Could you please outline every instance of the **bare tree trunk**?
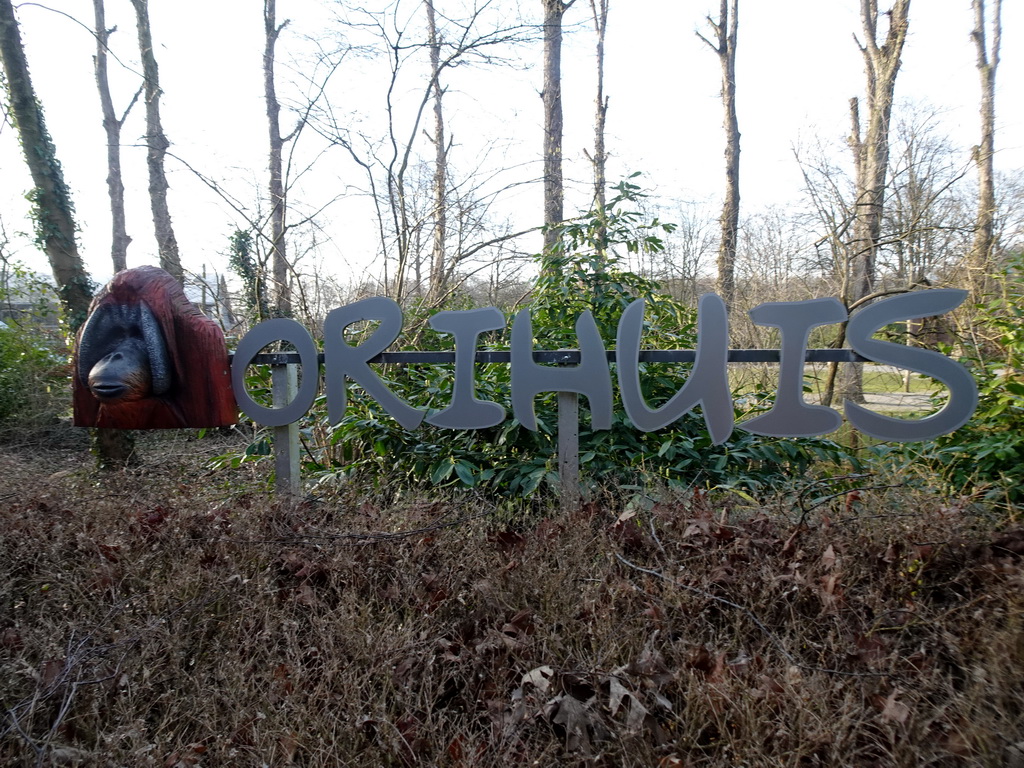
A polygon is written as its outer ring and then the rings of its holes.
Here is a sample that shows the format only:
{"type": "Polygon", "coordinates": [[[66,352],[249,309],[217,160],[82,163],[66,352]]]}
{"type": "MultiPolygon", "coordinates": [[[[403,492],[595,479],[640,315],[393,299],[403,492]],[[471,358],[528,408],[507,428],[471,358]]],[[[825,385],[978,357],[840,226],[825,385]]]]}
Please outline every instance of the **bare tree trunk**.
{"type": "Polygon", "coordinates": [[[280,105],[277,98],[274,77],[275,51],[276,42],[287,21],[278,26],[276,22],[276,0],[264,0],[265,44],[263,65],[265,96],[269,135],[269,170],[270,174],[269,191],[271,207],[270,219],[271,227],[271,290],[272,311],[277,316],[286,317],[292,315],[292,306],[285,235],[286,229],[287,202],[283,170],[283,151],[284,141],[280,129],[280,105]]]}
{"type": "Polygon", "coordinates": [[[543,64],[544,82],[542,95],[544,107],[544,223],[546,228],[544,236],[544,248],[546,252],[554,247],[559,240],[558,233],[554,228],[564,220],[564,203],[562,157],[563,117],[561,90],[561,63],[562,19],[565,12],[576,0],[542,0],[544,15],[544,31],[543,64]]]}
{"type": "Polygon", "coordinates": [[[434,135],[432,139],[435,149],[435,162],[433,184],[434,225],[432,247],[432,263],[430,277],[430,295],[433,300],[444,295],[446,288],[447,267],[445,255],[445,245],[447,234],[446,197],[447,174],[447,149],[442,105],[443,89],[440,80],[440,61],[441,45],[437,30],[433,0],[424,0],[427,13],[433,100],[434,124],[434,135]]]}
{"type": "Polygon", "coordinates": [[[148,0],[131,0],[136,13],[139,45],[145,79],[147,163],[149,171],[149,193],[161,268],[183,283],[183,272],[176,240],[167,203],[168,185],[164,170],[164,160],[169,143],[163,131],[160,115],[159,102],[162,93],[159,83],[158,67],[154,52],[148,10],[148,0]]]}
{"type": "MultiPolygon", "coordinates": [[[[604,93],[604,74],[605,44],[610,0],[590,0],[597,39],[596,48],[597,82],[594,151],[591,161],[594,169],[594,209],[602,214],[606,206],[606,167],[607,155],[605,143],[606,121],[608,106],[608,98],[604,93]]],[[[601,238],[603,243],[604,233],[602,227],[601,238]]]]}
{"type": "Polygon", "coordinates": [[[92,296],[92,284],[77,249],[74,209],[53,142],[46,128],[42,109],[36,97],[11,0],[0,0],[0,54],[6,79],[9,106],[35,187],[30,196],[34,204],[33,216],[36,229],[36,241],[46,253],[72,329],[76,329],[85,321],[92,296]]]}
{"type": "Polygon", "coordinates": [[[862,0],[861,10],[866,42],[860,48],[864,58],[867,78],[867,95],[868,117],[862,136],[859,132],[852,137],[857,161],[857,207],[854,228],[854,265],[850,299],[855,301],[870,293],[874,284],[876,255],[882,227],[884,198],[889,152],[889,131],[896,77],[901,63],[901,55],[907,32],[910,0],[897,0],[889,13],[889,28],[884,44],[878,45],[878,0],[862,0]]]}
{"type": "MultiPolygon", "coordinates": [[[[127,268],[127,250],[131,240],[126,230],[126,218],[121,163],[120,141],[122,127],[126,118],[142,91],[142,87],[137,91],[120,119],[116,117],[109,86],[107,60],[108,42],[111,31],[106,28],[104,0],[93,0],[94,12],[94,24],[97,46],[94,62],[95,76],[102,109],[103,125],[107,142],[107,182],[111,213],[111,255],[113,268],[115,273],[127,268]]],[[[124,466],[137,457],[134,432],[104,428],[97,428],[94,433],[93,448],[101,467],[112,468],[124,466]]]]}
{"type": "Polygon", "coordinates": [[[996,204],[993,166],[995,127],[995,80],[1000,57],[1002,0],[994,0],[991,24],[992,33],[990,42],[986,40],[986,0],[973,0],[975,26],[971,33],[977,52],[977,66],[981,81],[981,142],[974,150],[974,157],[978,170],[979,195],[975,234],[969,263],[970,287],[975,300],[979,300],[984,290],[985,277],[991,266],[995,243],[994,225],[996,204]]]}
{"type": "Polygon", "coordinates": [[[106,28],[104,0],[93,0],[97,49],[94,61],[96,79],[103,115],[103,125],[107,140],[107,160],[108,170],[107,183],[112,215],[112,231],[111,254],[114,271],[118,272],[127,268],[126,253],[131,240],[126,231],[126,219],[121,164],[120,137],[125,118],[137,99],[138,94],[134,97],[122,117],[118,119],[115,113],[109,86],[107,62],[108,41],[111,31],[106,28]]]}
{"type": "Polygon", "coordinates": [[[864,240],[863,229],[865,225],[861,218],[862,202],[866,183],[865,160],[865,147],[861,134],[860,101],[858,97],[852,97],[849,102],[850,108],[851,131],[848,141],[854,163],[855,187],[855,196],[852,215],[852,236],[845,250],[845,263],[840,274],[841,280],[840,291],[843,302],[848,305],[867,292],[868,288],[863,285],[863,275],[858,273],[858,258],[862,256],[858,249],[862,247],[864,240]]]}
{"type": "Polygon", "coordinates": [[[736,107],[736,81],[735,68],[738,22],[738,0],[721,0],[719,18],[717,22],[708,16],[707,20],[714,31],[714,41],[707,39],[698,32],[698,36],[715,51],[720,60],[722,71],[722,87],[721,94],[724,110],[726,185],[722,213],[720,218],[721,236],[717,265],[717,291],[729,307],[735,301],[735,265],[738,240],[740,197],[739,182],[740,158],[740,137],[736,107]]]}
{"type": "MultiPolygon", "coordinates": [[[[892,9],[886,13],[890,24],[884,41],[880,46],[878,30],[879,13],[877,0],[861,0],[861,15],[865,39],[863,44],[857,41],[865,62],[867,103],[868,111],[866,125],[861,127],[856,101],[852,102],[854,121],[850,142],[856,164],[856,203],[849,271],[848,289],[844,298],[848,306],[871,294],[875,280],[875,263],[880,240],[889,155],[889,132],[895,84],[908,27],[909,0],[895,0],[892,9]]],[[[847,365],[842,384],[843,396],[856,402],[863,402],[862,365],[847,365]]]]}
{"type": "Polygon", "coordinates": [[[220,322],[222,330],[226,333],[234,329],[238,326],[239,322],[234,314],[230,294],[226,282],[225,274],[221,273],[219,277],[217,290],[218,298],[218,318],[220,322]]]}

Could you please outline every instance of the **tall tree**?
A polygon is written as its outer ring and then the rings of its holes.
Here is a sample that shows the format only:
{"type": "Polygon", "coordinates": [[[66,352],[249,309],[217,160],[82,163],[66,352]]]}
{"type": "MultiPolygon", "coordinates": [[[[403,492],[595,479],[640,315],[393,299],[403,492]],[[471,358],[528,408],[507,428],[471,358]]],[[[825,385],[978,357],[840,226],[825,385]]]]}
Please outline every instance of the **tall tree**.
{"type": "Polygon", "coordinates": [[[720,218],[721,234],[717,266],[717,290],[728,306],[733,304],[735,297],[735,267],[739,226],[740,193],[739,184],[740,156],[740,137],[736,107],[736,74],[735,70],[738,23],[738,0],[721,0],[718,20],[706,17],[714,33],[712,41],[699,32],[697,34],[719,57],[722,73],[722,84],[721,95],[724,111],[726,184],[722,213],[720,218]]]}
{"type": "Polygon", "coordinates": [[[36,229],[36,241],[47,254],[62,303],[67,311],[70,325],[75,329],[85,320],[92,295],[92,284],[77,249],[74,209],[53,142],[46,127],[42,108],[33,87],[21,37],[11,0],[0,0],[0,52],[5,76],[10,113],[18,132],[24,156],[35,186],[30,196],[34,204],[33,216],[36,229]]]}
{"type": "Polygon", "coordinates": [[[861,0],[861,17],[865,43],[857,42],[865,63],[867,111],[866,122],[862,125],[857,100],[851,102],[852,128],[850,142],[856,169],[856,204],[854,224],[850,290],[846,300],[857,301],[868,295],[874,286],[876,258],[881,235],[887,171],[889,166],[889,136],[895,84],[908,29],[909,0],[896,0],[891,10],[885,14],[888,18],[888,30],[882,43],[879,39],[879,13],[877,0],[861,0]]]}
{"type": "MultiPolygon", "coordinates": [[[[895,85],[909,24],[908,19],[910,0],[896,0],[888,13],[888,29],[882,42],[879,36],[879,12],[877,0],[861,0],[861,17],[864,39],[863,44],[854,36],[865,63],[867,112],[866,120],[862,126],[858,100],[851,99],[852,128],[849,143],[855,160],[856,178],[855,207],[848,273],[844,300],[851,309],[868,301],[875,283],[875,267],[881,240],[887,172],[889,165],[889,137],[895,85]]],[[[844,372],[842,390],[845,397],[856,402],[863,402],[862,365],[847,365],[844,372]]]]}
{"type": "Polygon", "coordinates": [[[280,126],[280,105],[276,95],[274,72],[276,43],[288,20],[277,26],[276,19],[276,0],[264,0],[265,43],[263,62],[264,86],[269,135],[269,182],[271,238],[271,298],[274,314],[278,316],[291,316],[292,308],[286,241],[287,194],[284,181],[283,162],[283,149],[286,139],[282,137],[280,126]]]}
{"type": "Polygon", "coordinates": [[[949,273],[963,265],[963,255],[968,249],[974,221],[966,193],[960,191],[960,182],[970,170],[947,135],[943,134],[939,110],[912,104],[901,107],[899,116],[894,118],[890,138],[890,164],[887,183],[888,188],[883,235],[888,247],[878,256],[876,289],[927,285],[932,276],[941,272],[949,273]]]}
{"type": "Polygon", "coordinates": [[[183,281],[183,272],[167,201],[168,184],[164,170],[164,161],[169,142],[164,133],[161,121],[159,104],[162,91],[160,87],[158,66],[153,47],[151,28],[148,12],[148,0],[131,0],[136,13],[138,38],[145,85],[147,162],[149,173],[149,192],[156,239],[161,267],[181,282],[183,281]]]}
{"type": "Polygon", "coordinates": [[[445,245],[447,234],[447,150],[442,97],[444,92],[441,80],[441,41],[438,31],[433,0],[424,0],[427,15],[429,55],[431,75],[431,91],[433,95],[434,134],[431,138],[435,151],[433,181],[433,214],[434,224],[431,253],[430,293],[433,298],[443,296],[446,290],[446,280],[447,268],[445,256],[445,245]]]}
{"type": "MultiPolygon", "coordinates": [[[[67,313],[69,325],[75,331],[86,319],[93,292],[93,285],[77,250],[74,210],[52,140],[46,128],[42,109],[33,88],[21,39],[11,0],[0,0],[0,53],[6,78],[10,107],[35,188],[32,194],[37,240],[47,254],[62,303],[67,313]]],[[[101,467],[110,468],[126,464],[133,455],[134,441],[129,433],[120,430],[98,429],[94,433],[94,447],[101,467]]]]}
{"type": "Polygon", "coordinates": [[[106,28],[104,0],[93,0],[95,25],[94,29],[97,47],[94,63],[95,75],[102,108],[103,126],[107,138],[108,194],[110,199],[112,222],[111,256],[115,273],[127,268],[126,255],[131,238],[127,233],[123,183],[121,168],[120,135],[126,118],[141,92],[137,92],[120,118],[115,113],[109,85],[107,58],[109,37],[112,31],[106,28]]]}
{"type": "Polygon", "coordinates": [[[991,37],[986,37],[986,0],[973,0],[974,27],[971,33],[977,51],[977,66],[981,82],[980,116],[981,120],[981,141],[974,149],[974,159],[977,166],[979,188],[975,235],[971,251],[969,266],[971,288],[977,299],[982,291],[985,275],[991,263],[995,242],[995,219],[996,201],[993,165],[995,130],[995,85],[997,69],[1000,59],[1002,0],[994,0],[992,8],[991,37]]]}
{"type": "Polygon", "coordinates": [[[604,92],[604,71],[607,24],[610,0],[590,0],[596,35],[596,62],[597,72],[594,150],[591,160],[594,171],[594,209],[600,212],[604,211],[606,204],[606,167],[607,155],[605,143],[606,122],[608,107],[608,98],[604,92]]]}
{"type": "Polygon", "coordinates": [[[554,247],[558,240],[557,225],[564,220],[563,160],[562,152],[563,130],[563,115],[561,85],[562,20],[565,13],[576,0],[541,0],[543,8],[543,87],[542,96],[544,108],[543,180],[544,192],[544,247],[546,251],[554,247]]]}

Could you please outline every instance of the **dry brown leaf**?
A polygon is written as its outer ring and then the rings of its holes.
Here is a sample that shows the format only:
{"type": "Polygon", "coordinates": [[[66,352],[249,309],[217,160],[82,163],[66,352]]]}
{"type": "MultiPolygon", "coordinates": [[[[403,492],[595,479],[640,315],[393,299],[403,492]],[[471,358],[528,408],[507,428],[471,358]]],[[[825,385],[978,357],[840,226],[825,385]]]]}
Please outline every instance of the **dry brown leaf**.
{"type": "Polygon", "coordinates": [[[622,703],[623,698],[627,696],[632,696],[632,692],[624,686],[616,676],[609,679],[609,708],[611,716],[614,717],[622,703]]]}
{"type": "Polygon", "coordinates": [[[587,710],[587,704],[567,695],[562,695],[557,700],[557,710],[551,719],[552,724],[561,725],[565,731],[566,748],[570,750],[579,750],[585,753],[590,753],[590,741],[588,731],[589,714],[587,710]]]}
{"type": "Polygon", "coordinates": [[[309,607],[314,607],[318,603],[313,589],[308,583],[303,583],[294,591],[294,599],[297,604],[309,607]]]}
{"type": "Polygon", "coordinates": [[[883,720],[900,724],[905,724],[911,713],[910,708],[905,704],[896,700],[900,692],[897,687],[884,701],[884,705],[882,709],[881,716],[883,720]]]}
{"type": "Polygon", "coordinates": [[[45,687],[50,687],[55,683],[62,672],[64,668],[64,661],[57,659],[47,659],[42,664],[38,676],[40,683],[45,687]]]}
{"type": "Polygon", "coordinates": [[[687,661],[690,667],[708,676],[715,668],[715,662],[714,658],[709,650],[706,646],[700,646],[690,650],[687,661]]]}
{"type": "Polygon", "coordinates": [[[707,521],[696,521],[689,525],[682,534],[683,538],[688,538],[696,536],[705,535],[709,532],[710,527],[707,521]]]}
{"type": "Polygon", "coordinates": [[[630,707],[626,722],[626,726],[628,731],[635,733],[639,732],[643,727],[649,712],[640,702],[636,696],[630,696],[630,707]]]}
{"type": "Polygon", "coordinates": [[[822,555],[821,562],[822,565],[825,570],[831,570],[835,565],[837,561],[837,557],[833,545],[830,544],[822,555]]]}
{"type": "Polygon", "coordinates": [[[822,591],[825,595],[832,596],[836,595],[836,587],[838,583],[839,575],[834,573],[820,579],[821,583],[822,591]]]}
{"type": "Polygon", "coordinates": [[[539,689],[542,693],[546,693],[550,685],[551,680],[554,674],[554,669],[546,664],[524,674],[521,680],[522,685],[530,684],[539,689]]]}
{"type": "Polygon", "coordinates": [[[24,646],[24,641],[20,633],[14,627],[8,627],[0,633],[0,645],[11,651],[20,651],[24,646]]]}
{"type": "Polygon", "coordinates": [[[785,677],[786,683],[791,686],[798,686],[803,680],[803,675],[800,667],[793,665],[789,665],[786,670],[785,677]]]}
{"type": "Polygon", "coordinates": [[[643,651],[638,659],[627,667],[632,674],[642,676],[649,687],[658,688],[666,684],[674,679],[674,674],[665,663],[663,655],[658,650],[648,647],[643,651]]]}
{"type": "Polygon", "coordinates": [[[889,650],[889,644],[884,637],[877,634],[871,634],[858,637],[855,642],[855,649],[852,653],[851,656],[865,663],[870,664],[883,660],[887,657],[889,650]]]}
{"type": "Polygon", "coordinates": [[[284,764],[293,764],[298,746],[298,735],[294,732],[289,732],[282,735],[278,740],[278,744],[281,750],[284,764]]]}

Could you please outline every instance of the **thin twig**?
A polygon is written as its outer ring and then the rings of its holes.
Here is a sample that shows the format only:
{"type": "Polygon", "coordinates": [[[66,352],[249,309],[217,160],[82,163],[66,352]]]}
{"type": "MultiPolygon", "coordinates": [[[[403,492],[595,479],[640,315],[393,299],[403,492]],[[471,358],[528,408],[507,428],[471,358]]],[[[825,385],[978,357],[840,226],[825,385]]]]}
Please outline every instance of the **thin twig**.
{"type": "Polygon", "coordinates": [[[654,516],[652,515],[649,519],[649,527],[651,535],[654,541],[663,555],[667,553],[662,543],[656,533],[654,522],[654,516]]]}
{"type": "Polygon", "coordinates": [[[666,576],[661,572],[639,566],[625,558],[620,553],[615,553],[616,558],[622,563],[635,570],[658,578],[679,588],[739,611],[748,617],[767,637],[786,659],[790,664],[803,670],[808,671],[856,677],[890,677],[891,673],[854,672],[827,668],[804,664],[798,661],[784,646],[781,640],[749,609],[739,604],[692,586],[681,583],[666,576]]]}
{"type": "Polygon", "coordinates": [[[859,487],[846,490],[831,494],[818,500],[814,505],[804,510],[798,523],[797,527],[802,526],[808,513],[821,506],[835,498],[865,491],[901,488],[906,484],[898,483],[900,484],[891,484],[859,487]]]}
{"type": "MultiPolygon", "coordinates": [[[[62,723],[70,711],[79,688],[102,683],[117,677],[130,649],[142,641],[145,635],[165,621],[197,603],[199,609],[218,599],[227,589],[222,588],[211,594],[198,595],[157,617],[149,626],[130,636],[114,642],[100,645],[92,645],[94,634],[90,632],[76,642],[76,632],[72,630],[60,672],[53,681],[43,687],[38,681],[32,695],[16,703],[5,711],[12,724],[0,732],[1,739],[13,730],[17,732],[35,753],[37,757],[37,766],[42,766],[47,748],[62,723]],[[52,721],[44,741],[40,745],[21,726],[21,719],[26,711],[31,715],[38,704],[51,698],[63,690],[63,696],[58,712],[52,721]],[[111,672],[100,676],[83,679],[86,664],[95,658],[104,658],[117,649],[124,650],[111,672]]],[[[129,604],[130,600],[124,600],[110,610],[97,627],[102,627],[129,604]]]]}
{"type": "Polygon", "coordinates": [[[805,508],[804,501],[807,494],[816,486],[848,480],[856,480],[871,477],[871,473],[858,473],[820,479],[809,483],[798,495],[797,501],[802,513],[795,527],[799,529],[803,526],[809,513],[833,499],[856,492],[889,489],[904,487],[905,484],[878,485],[872,486],[862,486],[840,491],[818,499],[814,505],[805,508]]]}
{"type": "Polygon", "coordinates": [[[272,544],[289,544],[312,540],[323,541],[333,541],[350,540],[355,542],[374,543],[400,540],[454,527],[493,515],[496,510],[492,509],[458,518],[444,523],[443,519],[425,526],[407,531],[395,532],[339,533],[300,533],[287,537],[275,538],[253,539],[225,536],[197,537],[190,541],[218,541],[249,545],[272,544]]]}

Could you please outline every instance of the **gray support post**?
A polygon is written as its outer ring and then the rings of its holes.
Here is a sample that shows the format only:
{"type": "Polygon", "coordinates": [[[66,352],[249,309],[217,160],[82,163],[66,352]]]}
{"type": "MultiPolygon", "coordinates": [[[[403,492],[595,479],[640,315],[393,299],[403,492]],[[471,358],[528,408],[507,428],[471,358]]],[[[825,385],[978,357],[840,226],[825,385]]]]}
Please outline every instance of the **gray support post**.
{"type": "MultiPolygon", "coordinates": [[[[275,426],[273,443],[275,474],[275,493],[281,497],[300,495],[301,483],[299,464],[299,451],[298,424],[294,422],[283,426],[275,426]]],[[[284,408],[296,397],[298,386],[298,367],[294,364],[275,364],[271,366],[272,372],[272,396],[274,408],[284,408]]]]}
{"type": "Polygon", "coordinates": [[[579,507],[580,499],[579,470],[579,395],[575,392],[565,392],[560,391],[557,395],[558,420],[557,429],[560,508],[564,512],[574,511],[579,507]]]}

